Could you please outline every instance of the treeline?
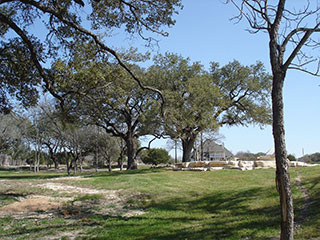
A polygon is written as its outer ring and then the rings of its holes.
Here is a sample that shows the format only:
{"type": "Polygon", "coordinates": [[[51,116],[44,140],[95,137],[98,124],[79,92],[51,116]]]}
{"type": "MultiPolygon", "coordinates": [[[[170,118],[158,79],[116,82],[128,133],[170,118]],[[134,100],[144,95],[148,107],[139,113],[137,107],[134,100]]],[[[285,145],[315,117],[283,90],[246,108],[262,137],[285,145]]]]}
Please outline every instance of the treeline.
{"type": "MultiPolygon", "coordinates": [[[[220,68],[219,63],[212,62],[208,71],[198,62],[192,62],[188,59],[176,54],[167,53],[163,55],[159,54],[154,59],[154,64],[145,70],[134,64],[129,65],[135,75],[146,85],[159,90],[155,91],[143,89],[132,78],[130,74],[117,64],[106,64],[103,56],[93,54],[89,44],[81,44],[72,54],[72,58],[68,61],[57,59],[52,65],[50,70],[54,85],[55,92],[61,97],[62,101],[51,99],[49,103],[44,103],[29,109],[28,113],[24,115],[23,131],[24,141],[39,153],[44,147],[51,160],[57,168],[58,162],[56,155],[60,151],[73,158],[65,157],[68,171],[82,166],[83,158],[90,152],[96,152],[102,154],[107,161],[113,161],[113,158],[126,159],[127,170],[137,168],[136,160],[139,154],[144,148],[139,148],[139,139],[144,136],[151,135],[155,138],[167,137],[181,141],[183,154],[182,162],[190,161],[195,142],[200,133],[204,131],[216,131],[221,126],[228,125],[269,124],[271,120],[269,101],[271,81],[262,64],[258,62],[250,66],[244,66],[235,60],[220,68]]],[[[36,157],[35,171],[40,162],[40,155],[36,157]]],[[[133,52],[130,58],[137,57],[133,52]]]]}

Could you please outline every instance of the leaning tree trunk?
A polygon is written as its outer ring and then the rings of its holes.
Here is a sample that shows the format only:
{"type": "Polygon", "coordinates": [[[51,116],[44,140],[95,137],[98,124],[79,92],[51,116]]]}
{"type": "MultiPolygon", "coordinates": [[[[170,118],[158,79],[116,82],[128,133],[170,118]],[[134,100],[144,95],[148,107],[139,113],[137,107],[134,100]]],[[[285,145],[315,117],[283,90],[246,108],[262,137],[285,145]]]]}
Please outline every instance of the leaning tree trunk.
{"type": "Polygon", "coordinates": [[[189,138],[189,137],[186,139],[180,139],[182,140],[182,144],[183,152],[182,162],[190,162],[191,160],[192,151],[196,137],[189,138]]]}
{"type": "Polygon", "coordinates": [[[273,132],[275,148],[276,167],[276,182],[278,191],[280,196],[281,216],[281,240],[293,240],[294,217],[294,213],[292,195],[290,183],[289,167],[287,160],[287,155],[285,141],[284,119],[283,112],[283,96],[282,92],[285,74],[281,73],[278,73],[273,76],[272,100],[273,116],[273,132]]]}

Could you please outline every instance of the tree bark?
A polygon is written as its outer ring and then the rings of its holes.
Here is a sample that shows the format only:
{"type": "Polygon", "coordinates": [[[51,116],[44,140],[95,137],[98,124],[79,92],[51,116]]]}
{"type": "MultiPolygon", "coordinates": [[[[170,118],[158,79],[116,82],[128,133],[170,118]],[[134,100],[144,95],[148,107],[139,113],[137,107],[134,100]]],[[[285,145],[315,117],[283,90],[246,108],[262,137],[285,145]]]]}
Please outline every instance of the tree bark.
{"type": "Polygon", "coordinates": [[[112,172],[112,169],[111,160],[112,159],[108,158],[108,171],[111,172],[112,172]]]}
{"type": "Polygon", "coordinates": [[[121,137],[120,142],[120,155],[118,159],[118,166],[120,169],[121,172],[123,169],[123,161],[124,151],[123,140],[121,137]]]}
{"type": "Polygon", "coordinates": [[[128,163],[127,166],[127,170],[137,169],[137,163],[135,161],[135,144],[133,136],[132,137],[129,133],[128,136],[126,140],[127,152],[127,159],[128,163]]]}
{"type": "Polygon", "coordinates": [[[48,145],[49,153],[50,157],[54,164],[56,170],[57,169],[59,168],[59,165],[57,157],[56,158],[55,153],[52,147],[48,144],[47,147],[48,145]]]}
{"type": "Polygon", "coordinates": [[[275,149],[276,167],[276,182],[278,191],[280,196],[281,218],[281,240],[293,240],[294,218],[294,213],[292,195],[290,181],[289,168],[287,160],[287,155],[285,142],[285,138],[283,106],[283,86],[285,74],[274,71],[273,78],[272,98],[273,118],[273,132],[275,149]]]}
{"type": "Polygon", "coordinates": [[[191,161],[191,157],[192,151],[196,137],[189,137],[186,139],[181,139],[182,141],[183,153],[182,162],[189,162],[191,161]]]}
{"type": "Polygon", "coordinates": [[[65,149],[64,152],[65,158],[67,169],[67,173],[69,177],[70,173],[70,168],[71,168],[69,160],[69,156],[67,152],[66,151],[65,149]]]}

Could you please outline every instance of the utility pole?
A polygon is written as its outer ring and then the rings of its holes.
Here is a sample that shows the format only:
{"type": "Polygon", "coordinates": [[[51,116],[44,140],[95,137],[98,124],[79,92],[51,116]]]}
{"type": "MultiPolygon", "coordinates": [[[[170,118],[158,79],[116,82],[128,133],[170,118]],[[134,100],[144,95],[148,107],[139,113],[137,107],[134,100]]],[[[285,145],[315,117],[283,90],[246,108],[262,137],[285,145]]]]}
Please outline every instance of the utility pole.
{"type": "Polygon", "coordinates": [[[203,134],[201,130],[200,135],[200,140],[201,142],[200,143],[201,151],[200,156],[201,154],[201,159],[199,160],[203,161],[203,134]]]}
{"type": "Polygon", "coordinates": [[[98,154],[99,148],[98,144],[99,132],[99,128],[100,127],[96,126],[96,157],[95,155],[96,159],[96,172],[98,172],[99,157],[99,152],[98,154]]]}
{"type": "Polygon", "coordinates": [[[177,139],[174,139],[175,145],[175,163],[177,163],[177,139]]]}

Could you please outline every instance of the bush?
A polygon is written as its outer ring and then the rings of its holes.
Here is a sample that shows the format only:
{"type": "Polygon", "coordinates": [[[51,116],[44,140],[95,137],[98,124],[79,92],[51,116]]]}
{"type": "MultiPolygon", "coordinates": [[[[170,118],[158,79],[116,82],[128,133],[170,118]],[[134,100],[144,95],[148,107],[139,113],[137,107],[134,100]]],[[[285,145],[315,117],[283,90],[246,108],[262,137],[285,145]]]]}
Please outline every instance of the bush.
{"type": "Polygon", "coordinates": [[[156,165],[157,166],[159,164],[167,164],[170,159],[170,157],[168,153],[165,149],[157,149],[153,148],[155,149],[151,149],[143,151],[141,155],[141,159],[143,163],[148,164],[156,165]]]}
{"type": "Polygon", "coordinates": [[[291,161],[296,161],[296,159],[294,155],[290,154],[286,157],[291,161]]]}

